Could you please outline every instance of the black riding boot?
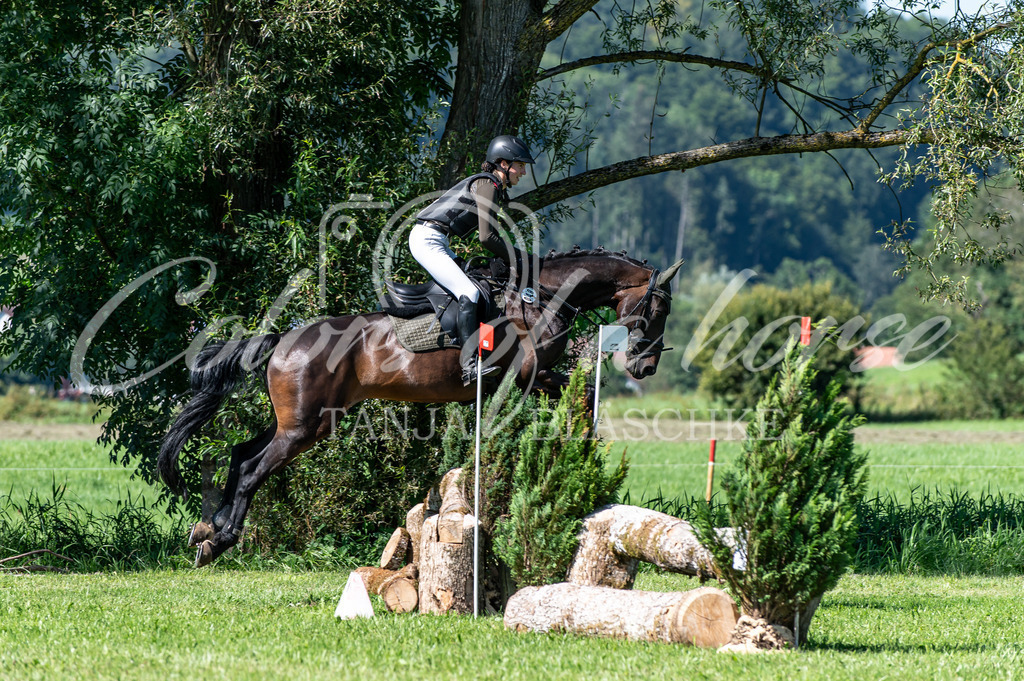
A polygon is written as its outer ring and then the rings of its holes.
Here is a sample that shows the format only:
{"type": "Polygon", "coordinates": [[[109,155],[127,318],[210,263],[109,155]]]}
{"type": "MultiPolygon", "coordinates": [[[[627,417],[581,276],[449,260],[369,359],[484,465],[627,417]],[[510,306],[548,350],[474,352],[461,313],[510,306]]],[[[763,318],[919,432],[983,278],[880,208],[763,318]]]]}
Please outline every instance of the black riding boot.
{"type": "MultiPolygon", "coordinates": [[[[479,350],[475,348],[469,347],[469,342],[479,329],[477,309],[477,303],[466,296],[461,296],[458,300],[459,315],[458,320],[458,330],[463,348],[462,365],[462,377],[464,385],[468,386],[476,381],[476,357],[479,350]]],[[[481,376],[486,376],[498,371],[498,366],[484,366],[481,371],[481,376]]]]}

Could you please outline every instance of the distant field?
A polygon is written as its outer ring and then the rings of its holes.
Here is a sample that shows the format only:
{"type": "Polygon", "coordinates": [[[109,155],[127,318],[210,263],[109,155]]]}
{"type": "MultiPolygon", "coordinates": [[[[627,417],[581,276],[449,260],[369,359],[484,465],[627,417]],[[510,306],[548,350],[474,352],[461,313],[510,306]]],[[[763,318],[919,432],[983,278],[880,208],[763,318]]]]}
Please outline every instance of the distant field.
{"type": "Polygon", "coordinates": [[[134,498],[144,497],[147,501],[155,501],[159,493],[158,489],[138,479],[132,480],[129,470],[110,462],[108,450],[92,441],[80,439],[56,440],[0,440],[0,496],[9,494],[14,501],[22,501],[33,491],[46,499],[55,485],[67,487],[63,498],[98,513],[109,513],[116,510],[117,502],[130,494],[134,498]]]}
{"type": "MultiPolygon", "coordinates": [[[[893,494],[905,502],[913,490],[946,491],[954,488],[975,496],[985,493],[1024,494],[1024,421],[940,422],[868,425],[858,430],[857,443],[869,453],[869,496],[893,494]]],[[[625,451],[632,464],[627,486],[633,501],[660,495],[667,498],[705,495],[709,438],[717,437],[716,491],[722,473],[740,452],[743,425],[719,412],[716,422],[689,420],[686,414],[649,413],[642,419],[638,411],[624,418],[602,418],[602,434],[613,443],[612,456],[616,459],[625,451]]],[[[0,495],[10,494],[14,500],[24,499],[32,491],[48,496],[53,485],[66,485],[66,498],[98,512],[111,512],[127,494],[155,501],[161,489],[131,478],[129,471],[109,461],[107,449],[84,439],[52,440],[0,440],[0,495]]]]}

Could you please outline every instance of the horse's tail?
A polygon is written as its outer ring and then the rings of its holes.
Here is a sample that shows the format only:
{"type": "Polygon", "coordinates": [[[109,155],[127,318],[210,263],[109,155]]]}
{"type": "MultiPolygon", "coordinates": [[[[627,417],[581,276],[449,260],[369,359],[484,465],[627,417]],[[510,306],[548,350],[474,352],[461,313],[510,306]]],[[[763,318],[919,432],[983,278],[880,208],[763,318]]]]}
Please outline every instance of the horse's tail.
{"type": "Polygon", "coordinates": [[[267,359],[280,340],[280,334],[270,334],[240,341],[210,343],[197,356],[192,368],[190,378],[192,397],[179,414],[162,442],[157,464],[159,475],[175,494],[186,495],[185,485],[177,466],[179,453],[187,441],[212,417],[243,374],[258,370],[265,376],[267,359]]]}

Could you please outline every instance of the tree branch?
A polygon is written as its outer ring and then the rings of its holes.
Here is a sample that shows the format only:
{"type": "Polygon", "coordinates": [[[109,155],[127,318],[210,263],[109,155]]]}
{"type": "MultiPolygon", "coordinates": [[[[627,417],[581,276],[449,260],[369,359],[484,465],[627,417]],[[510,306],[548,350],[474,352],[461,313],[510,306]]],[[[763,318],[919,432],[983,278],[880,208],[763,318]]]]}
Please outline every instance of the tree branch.
{"type": "Polygon", "coordinates": [[[541,17],[538,28],[546,34],[546,42],[550,42],[567,30],[584,14],[593,8],[598,0],[562,0],[541,17]]]}
{"type": "Polygon", "coordinates": [[[761,77],[763,70],[755,65],[734,61],[713,58],[682,52],[676,52],[665,50],[641,50],[637,51],[592,56],[561,64],[541,72],[537,77],[537,81],[548,79],[567,72],[591,66],[612,63],[627,63],[650,60],[702,65],[717,68],[737,70],[761,77]]]}
{"type": "MultiPolygon", "coordinates": [[[[799,135],[784,135],[773,137],[756,137],[690,150],[636,158],[587,171],[537,188],[516,199],[535,211],[581,194],[621,181],[668,171],[680,171],[729,160],[752,157],[811,152],[821,152],[842,149],[869,149],[901,145],[911,140],[912,133],[902,130],[878,132],[865,132],[858,129],[841,132],[823,132],[799,135]]],[[[929,143],[933,141],[930,132],[915,138],[916,143],[929,143]]]]}
{"type": "Polygon", "coordinates": [[[858,127],[859,131],[866,132],[883,112],[908,85],[919,76],[926,66],[931,52],[940,47],[954,47],[958,50],[1000,32],[1005,29],[1010,28],[1010,24],[1003,23],[994,25],[963,40],[949,40],[929,43],[924,46],[906,73],[894,83],[891,87],[875,105],[858,127]]]}

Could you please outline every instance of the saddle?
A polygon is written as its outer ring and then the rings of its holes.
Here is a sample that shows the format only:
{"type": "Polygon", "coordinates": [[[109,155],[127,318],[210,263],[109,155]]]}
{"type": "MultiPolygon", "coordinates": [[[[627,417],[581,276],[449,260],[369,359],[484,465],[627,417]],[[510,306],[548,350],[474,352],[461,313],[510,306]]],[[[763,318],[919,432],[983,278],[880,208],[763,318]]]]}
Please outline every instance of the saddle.
{"type": "MultiPolygon", "coordinates": [[[[406,349],[416,352],[448,347],[462,347],[457,329],[458,305],[454,295],[433,281],[419,284],[405,284],[386,280],[386,289],[381,302],[381,310],[389,315],[401,342],[406,349]]],[[[489,321],[501,314],[504,284],[500,279],[502,262],[492,260],[490,270],[473,270],[465,272],[481,293],[480,299],[481,303],[478,315],[480,321],[489,321]]]]}

